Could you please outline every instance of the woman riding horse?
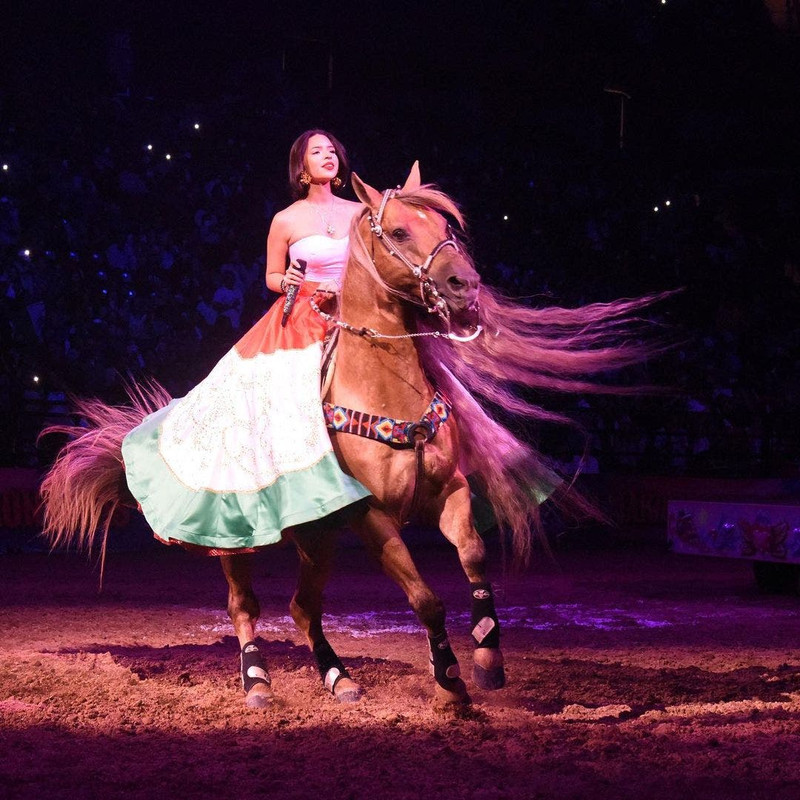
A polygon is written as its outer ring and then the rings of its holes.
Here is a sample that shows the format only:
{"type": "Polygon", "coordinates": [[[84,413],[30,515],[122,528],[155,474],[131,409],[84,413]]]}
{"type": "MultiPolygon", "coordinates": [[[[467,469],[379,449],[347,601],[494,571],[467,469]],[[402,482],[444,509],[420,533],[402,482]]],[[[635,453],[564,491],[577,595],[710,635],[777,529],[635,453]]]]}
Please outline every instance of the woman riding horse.
{"type": "MultiPolygon", "coordinates": [[[[481,283],[468,254],[447,220],[464,225],[458,207],[442,193],[421,183],[416,165],[402,189],[379,192],[352,176],[362,209],[350,228],[350,248],[336,316],[323,310],[324,289],[314,279],[321,255],[308,251],[309,270],[293,315],[308,321],[302,332],[291,326],[285,339],[274,307],[188,397],[168,405],[140,391],[134,409],[111,409],[94,400],[80,409],[96,429],[77,428],[78,437],[65,447],[43,485],[47,530],[54,542],[71,539],[76,529],[90,543],[104,514],[129,487],[159,538],[210,548],[221,556],[229,586],[229,612],[242,648],[242,676],[248,705],[264,705],[272,697],[268,675],[253,640],[259,608],[250,583],[248,552],[278,538],[282,529],[292,528],[301,557],[300,576],[290,611],[314,653],[326,686],[339,700],[356,700],[361,693],[326,640],[321,627],[322,591],[330,568],[331,539],[319,523],[304,524],[340,509],[387,573],[401,586],[427,633],[437,698],[446,702],[468,699],[446,632],[443,604],[421,577],[398,531],[412,515],[435,523],[456,548],[473,593],[474,680],[485,689],[501,688],[505,679],[492,591],[485,574],[485,547],[472,522],[468,472],[492,504],[499,525],[510,534],[515,556],[524,561],[530,553],[531,531],[537,529],[539,503],[547,496],[575,510],[588,508],[575,493],[564,493],[542,457],[485,413],[485,400],[515,415],[538,420],[562,420],[519,396],[519,386],[571,391],[615,391],[587,380],[586,375],[639,362],[652,348],[624,335],[637,325],[630,315],[654,301],[652,297],[573,309],[531,309],[511,302],[481,283]],[[275,396],[288,368],[303,363],[314,382],[319,377],[320,333],[330,327],[340,331],[335,368],[326,393],[324,418],[318,398],[283,398],[301,408],[305,419],[326,419],[331,438],[279,417],[275,396]],[[295,494],[286,439],[300,437],[319,460],[294,467],[314,476],[295,494]],[[322,513],[308,514],[309,493],[322,513]],[[330,494],[318,501],[317,482],[330,494]]],[[[326,227],[323,235],[298,228],[279,235],[290,244],[329,246],[331,219],[315,208],[326,227]]],[[[301,278],[290,267],[284,280],[296,286],[301,278]]]]}
{"type": "MultiPolygon", "coordinates": [[[[126,485],[158,538],[179,543],[196,551],[218,555],[230,587],[228,605],[241,648],[243,682],[251,703],[257,704],[271,693],[254,638],[258,604],[251,590],[240,590],[253,550],[279,541],[284,530],[328,515],[368,495],[367,490],[339,468],[327,434],[319,398],[321,350],[328,324],[310,308],[309,299],[318,287],[336,287],[345,264],[351,220],[362,207],[333,193],[347,182],[350,171],[344,146],[326,130],[307,130],[296,139],[289,154],[289,184],[296,201],[275,215],[268,234],[266,282],[269,289],[294,299],[290,313],[284,314],[285,302],[277,302],[186,397],[173,401],[155,387],[143,410],[152,413],[144,420],[135,416],[115,431],[124,438],[121,450],[126,485]]],[[[47,531],[57,537],[71,527],[90,531],[92,523],[79,515],[91,505],[76,505],[83,484],[89,497],[100,489],[90,482],[108,472],[84,469],[101,456],[108,437],[92,440],[94,452],[87,452],[89,442],[78,429],[65,431],[79,438],[68,445],[42,485],[47,531]]],[[[345,676],[335,687],[338,694],[357,690],[345,676]]],[[[85,415],[105,414],[103,404],[91,403],[84,408],[85,415]]],[[[110,443],[112,458],[119,457],[119,442],[110,443]]]]}

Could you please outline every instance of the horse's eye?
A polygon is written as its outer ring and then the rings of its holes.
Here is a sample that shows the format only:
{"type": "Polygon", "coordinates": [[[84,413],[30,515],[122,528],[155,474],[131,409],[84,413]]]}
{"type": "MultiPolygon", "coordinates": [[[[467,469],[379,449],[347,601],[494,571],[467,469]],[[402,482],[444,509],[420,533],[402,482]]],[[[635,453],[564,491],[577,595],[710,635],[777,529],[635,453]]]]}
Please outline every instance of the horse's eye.
{"type": "Polygon", "coordinates": [[[394,239],[399,242],[405,241],[408,237],[408,233],[403,228],[397,228],[391,231],[390,236],[394,239]]]}

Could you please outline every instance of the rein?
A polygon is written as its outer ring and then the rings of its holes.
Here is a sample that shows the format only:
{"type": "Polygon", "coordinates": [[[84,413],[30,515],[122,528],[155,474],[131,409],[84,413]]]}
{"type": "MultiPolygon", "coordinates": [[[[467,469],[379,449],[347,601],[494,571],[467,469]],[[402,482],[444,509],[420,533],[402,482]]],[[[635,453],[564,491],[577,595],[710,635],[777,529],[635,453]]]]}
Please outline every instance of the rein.
{"type": "MultiPolygon", "coordinates": [[[[445,338],[456,342],[470,342],[477,338],[483,331],[482,325],[478,325],[473,333],[467,336],[462,336],[449,331],[448,332],[434,331],[416,332],[404,334],[385,334],[364,326],[358,327],[337,318],[321,309],[312,295],[309,299],[310,306],[318,315],[328,323],[355,335],[370,339],[401,339],[423,337],[445,338]]],[[[314,294],[323,294],[331,296],[337,293],[329,290],[317,289],[314,294]]]]}

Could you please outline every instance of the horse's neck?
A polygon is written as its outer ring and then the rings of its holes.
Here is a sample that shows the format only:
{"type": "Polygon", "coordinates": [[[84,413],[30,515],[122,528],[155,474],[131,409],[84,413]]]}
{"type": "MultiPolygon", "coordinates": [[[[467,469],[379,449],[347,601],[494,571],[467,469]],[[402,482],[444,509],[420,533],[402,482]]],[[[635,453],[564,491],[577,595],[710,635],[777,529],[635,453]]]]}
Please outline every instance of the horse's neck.
{"type": "MultiPolygon", "coordinates": [[[[331,402],[358,410],[395,416],[414,413],[431,399],[432,391],[423,371],[413,338],[371,339],[344,330],[339,338],[336,360],[336,367],[328,397],[331,402]]],[[[358,282],[358,287],[349,292],[347,282],[342,292],[340,317],[352,326],[371,328],[383,334],[402,337],[411,332],[403,315],[402,306],[368,279],[358,282]]]]}

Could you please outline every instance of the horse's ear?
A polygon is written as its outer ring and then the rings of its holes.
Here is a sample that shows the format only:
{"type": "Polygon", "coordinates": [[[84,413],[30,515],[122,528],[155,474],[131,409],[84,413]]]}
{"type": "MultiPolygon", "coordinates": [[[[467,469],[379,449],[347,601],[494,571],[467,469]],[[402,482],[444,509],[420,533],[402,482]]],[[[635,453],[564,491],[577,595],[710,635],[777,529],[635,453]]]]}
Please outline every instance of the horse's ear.
{"type": "Polygon", "coordinates": [[[351,183],[355,193],[359,200],[365,205],[373,209],[377,209],[380,205],[382,198],[382,194],[361,180],[355,172],[351,174],[351,183]]]}
{"type": "Polygon", "coordinates": [[[421,186],[421,178],[419,166],[419,161],[417,160],[413,164],[405,183],[401,190],[402,193],[415,191],[421,186]]]}

